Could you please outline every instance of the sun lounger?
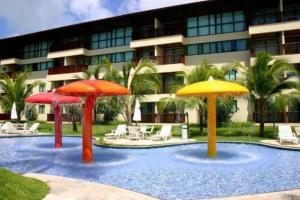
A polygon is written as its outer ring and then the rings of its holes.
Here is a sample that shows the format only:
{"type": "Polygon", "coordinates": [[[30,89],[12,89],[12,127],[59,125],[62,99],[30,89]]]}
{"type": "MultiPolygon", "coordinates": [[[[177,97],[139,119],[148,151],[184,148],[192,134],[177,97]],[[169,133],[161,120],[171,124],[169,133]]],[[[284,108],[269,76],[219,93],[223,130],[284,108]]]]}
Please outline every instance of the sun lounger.
{"type": "Polygon", "coordinates": [[[35,123],[27,130],[18,130],[19,133],[23,133],[27,135],[30,134],[38,134],[38,131],[39,123],[35,123]]]}
{"type": "Polygon", "coordinates": [[[120,139],[120,137],[124,137],[127,131],[126,128],[128,126],[124,125],[118,125],[116,129],[117,130],[112,130],[110,133],[106,134],[105,135],[106,138],[111,138],[120,139]]]}
{"type": "Polygon", "coordinates": [[[171,132],[172,126],[170,125],[163,125],[160,131],[157,132],[156,135],[155,134],[152,138],[152,140],[159,140],[163,139],[165,142],[167,139],[171,139],[172,138],[172,134],[171,132]]]}
{"type": "Polygon", "coordinates": [[[136,126],[128,126],[128,132],[129,136],[128,134],[128,139],[138,140],[141,139],[140,136],[140,127],[136,126]]]}
{"type": "Polygon", "coordinates": [[[281,145],[282,144],[285,142],[290,142],[294,144],[298,144],[299,143],[299,139],[296,137],[295,133],[293,133],[290,125],[279,125],[278,127],[279,131],[278,135],[278,139],[281,145]]]}
{"type": "Polygon", "coordinates": [[[154,126],[149,127],[147,126],[140,126],[140,132],[142,135],[144,140],[147,135],[150,136],[151,136],[152,133],[154,129],[154,126]]]}

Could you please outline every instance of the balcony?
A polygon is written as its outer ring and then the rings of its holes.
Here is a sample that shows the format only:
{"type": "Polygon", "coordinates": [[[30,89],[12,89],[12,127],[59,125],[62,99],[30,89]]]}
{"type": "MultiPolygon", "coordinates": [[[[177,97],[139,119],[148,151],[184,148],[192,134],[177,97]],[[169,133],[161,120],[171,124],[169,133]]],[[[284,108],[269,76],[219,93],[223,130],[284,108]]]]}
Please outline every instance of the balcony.
{"type": "Polygon", "coordinates": [[[87,70],[88,66],[86,65],[71,65],[67,66],[59,66],[48,69],[48,75],[65,74],[70,73],[83,72],[87,70]]]}
{"type": "Polygon", "coordinates": [[[88,41],[84,40],[73,40],[75,41],[62,42],[58,42],[51,45],[50,48],[49,52],[53,52],[69,50],[74,49],[83,48],[88,49],[89,45],[88,41]]]}
{"type": "Polygon", "coordinates": [[[156,56],[152,56],[148,57],[138,58],[133,59],[134,62],[138,62],[140,60],[144,58],[146,58],[150,59],[154,61],[156,65],[162,65],[175,64],[180,63],[185,64],[185,55],[183,54],[178,54],[176,55],[172,55],[156,56]]]}
{"type": "Polygon", "coordinates": [[[133,33],[133,40],[147,39],[150,38],[162,37],[176,35],[183,35],[184,31],[184,29],[182,25],[181,24],[177,24],[174,28],[174,26],[171,28],[159,28],[155,29],[145,30],[134,32],[133,33]]]}
{"type": "Polygon", "coordinates": [[[285,11],[283,12],[272,12],[256,14],[253,18],[249,27],[249,35],[277,32],[284,31],[296,30],[300,28],[300,24],[299,19],[300,21],[300,15],[296,12],[285,11]]]}
{"type": "Polygon", "coordinates": [[[184,30],[181,26],[177,28],[163,28],[147,30],[137,32],[133,32],[133,38],[130,44],[131,49],[132,48],[140,48],[145,47],[158,45],[175,44],[182,44],[184,39],[184,30]]]}
{"type": "Polygon", "coordinates": [[[71,41],[65,42],[55,43],[50,46],[50,48],[49,52],[47,56],[48,59],[53,59],[66,57],[77,56],[88,56],[88,52],[89,44],[87,40],[73,40],[75,41],[71,41]]]}
{"type": "Polygon", "coordinates": [[[185,121],[185,114],[177,113],[160,113],[162,114],[154,113],[143,113],[141,117],[141,123],[184,123],[185,121]]]}
{"type": "MultiPolygon", "coordinates": [[[[279,123],[299,123],[300,121],[300,111],[293,111],[283,112],[279,112],[275,111],[277,112],[266,112],[264,115],[264,122],[267,123],[274,123],[272,122],[279,123]]],[[[260,118],[259,115],[261,113],[257,112],[254,112],[253,115],[253,121],[257,123],[258,123],[260,118]]]]}
{"type": "Polygon", "coordinates": [[[282,55],[299,54],[300,52],[300,42],[292,42],[294,43],[278,44],[270,45],[256,46],[252,46],[251,49],[251,56],[254,57],[255,57],[258,52],[267,52],[275,56],[276,55],[282,55]]]}

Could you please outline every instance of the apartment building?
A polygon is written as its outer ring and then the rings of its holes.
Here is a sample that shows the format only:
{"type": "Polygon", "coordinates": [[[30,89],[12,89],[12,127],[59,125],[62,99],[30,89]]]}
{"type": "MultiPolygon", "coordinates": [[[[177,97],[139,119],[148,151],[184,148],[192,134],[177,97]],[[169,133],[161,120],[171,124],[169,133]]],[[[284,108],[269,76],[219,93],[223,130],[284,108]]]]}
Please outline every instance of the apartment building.
{"type": "MultiPolygon", "coordinates": [[[[40,80],[44,83],[35,89],[34,93],[51,90],[75,80],[82,72],[100,62],[105,57],[109,59],[115,67],[121,70],[122,66],[125,62],[142,58],[152,58],[156,64],[162,80],[162,90],[146,95],[142,100],[142,122],[179,123],[185,121],[185,115],[174,107],[158,115],[157,103],[161,98],[169,96],[172,85],[184,85],[184,80],[177,77],[185,72],[189,72],[204,59],[209,63],[218,66],[222,66],[233,61],[238,61],[247,66],[253,63],[257,52],[265,51],[270,53],[275,57],[285,58],[296,66],[300,68],[300,2],[296,0],[275,0],[269,1],[247,0],[206,0],[188,4],[152,10],[88,22],[29,34],[0,40],[0,66],[2,70],[9,74],[28,69],[32,71],[28,84],[35,80],[40,80]]],[[[258,120],[255,105],[250,104],[247,97],[238,97],[233,108],[235,112],[232,121],[245,121],[249,119],[258,120]]],[[[271,112],[266,114],[266,121],[287,122],[300,122],[299,105],[287,109],[287,112],[271,112]]],[[[49,106],[38,105],[39,119],[51,121],[53,117],[49,106]]],[[[190,122],[198,122],[198,116],[196,110],[187,110],[190,122]]],[[[227,75],[227,79],[234,80],[238,76],[237,72],[233,71],[227,75]]]]}

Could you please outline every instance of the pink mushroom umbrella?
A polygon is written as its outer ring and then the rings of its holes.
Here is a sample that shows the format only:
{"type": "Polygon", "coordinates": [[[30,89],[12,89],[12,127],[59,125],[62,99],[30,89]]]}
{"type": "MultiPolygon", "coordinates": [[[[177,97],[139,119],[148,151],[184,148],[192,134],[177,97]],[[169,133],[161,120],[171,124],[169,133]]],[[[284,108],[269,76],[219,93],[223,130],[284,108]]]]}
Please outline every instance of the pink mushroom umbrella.
{"type": "Polygon", "coordinates": [[[82,101],[79,97],[67,96],[60,95],[56,93],[52,92],[43,92],[45,93],[41,93],[33,95],[25,99],[25,102],[29,103],[44,104],[51,104],[53,107],[54,112],[55,130],[55,148],[61,148],[62,146],[62,111],[60,104],[65,104],[78,103],[82,101]]]}
{"type": "Polygon", "coordinates": [[[76,81],[60,87],[56,91],[57,93],[66,95],[77,96],[85,97],[85,101],[82,109],[83,109],[82,135],[82,156],[84,163],[88,163],[93,161],[92,138],[92,126],[93,120],[92,118],[94,105],[97,97],[100,96],[108,96],[127,95],[129,94],[128,90],[120,85],[115,83],[103,80],[82,80],[80,81],[76,81]]]}

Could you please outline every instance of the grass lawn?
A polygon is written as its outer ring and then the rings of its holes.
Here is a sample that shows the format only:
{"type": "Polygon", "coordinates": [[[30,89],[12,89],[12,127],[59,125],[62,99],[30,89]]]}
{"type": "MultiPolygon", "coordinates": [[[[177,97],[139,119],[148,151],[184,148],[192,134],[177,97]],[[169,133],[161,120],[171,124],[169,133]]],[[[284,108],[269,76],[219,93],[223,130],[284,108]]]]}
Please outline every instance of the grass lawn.
{"type": "Polygon", "coordinates": [[[41,181],[32,178],[24,177],[20,175],[11,172],[5,169],[0,169],[0,199],[3,200],[40,200],[44,198],[49,192],[49,188],[47,184],[41,181]]]}
{"type": "MultiPolygon", "coordinates": [[[[238,124],[234,125],[227,127],[221,127],[217,128],[218,141],[239,141],[258,142],[263,139],[270,139],[275,138],[275,134],[277,131],[277,127],[274,131],[272,126],[265,126],[265,137],[259,137],[258,132],[259,127],[247,124],[243,125],[238,124]]],[[[93,127],[93,136],[99,137],[99,142],[102,143],[102,139],[106,133],[108,133],[116,127],[118,123],[114,123],[108,124],[103,125],[95,124],[93,127]]],[[[197,140],[198,141],[207,141],[207,133],[205,128],[203,136],[200,135],[199,127],[196,125],[190,125],[189,137],[197,140]]],[[[76,135],[81,136],[81,125],[78,125],[78,132],[73,132],[71,124],[63,124],[63,135],[76,135]]],[[[40,132],[53,133],[54,129],[53,123],[41,122],[39,129],[40,132]]],[[[172,129],[173,136],[177,137],[181,137],[181,126],[174,126],[172,129]]],[[[160,126],[156,126],[155,131],[159,130],[160,126]]]]}

